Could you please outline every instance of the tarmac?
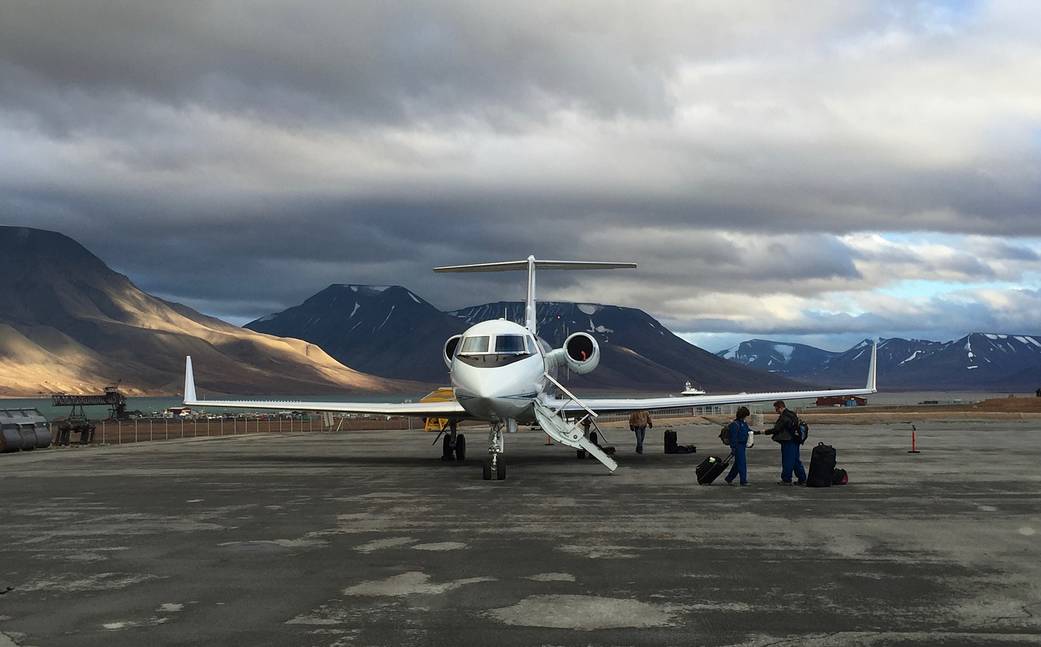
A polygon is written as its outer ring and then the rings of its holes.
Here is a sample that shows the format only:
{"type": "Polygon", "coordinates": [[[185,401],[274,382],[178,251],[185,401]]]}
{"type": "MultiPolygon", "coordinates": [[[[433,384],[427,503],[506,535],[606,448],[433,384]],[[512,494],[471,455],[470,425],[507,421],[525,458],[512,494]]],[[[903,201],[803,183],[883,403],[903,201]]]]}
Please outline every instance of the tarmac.
{"type": "Polygon", "coordinates": [[[777,486],[779,451],[767,438],[749,452],[751,486],[697,486],[693,467],[709,453],[722,454],[716,425],[673,424],[682,442],[698,445],[695,455],[663,455],[661,425],[650,431],[645,455],[634,455],[628,429],[606,429],[621,467],[615,474],[561,446],[546,447],[541,433],[507,435],[508,480],[485,482],[479,475],[486,432],[467,428],[469,456],[465,464],[442,463],[431,433],[396,431],[233,436],[0,455],[0,646],[171,645],[742,645],[1041,645],[1041,429],[1031,421],[918,425],[919,454],[910,454],[907,425],[816,425],[809,441],[832,443],[851,479],[847,486],[816,489],[777,486]]]}

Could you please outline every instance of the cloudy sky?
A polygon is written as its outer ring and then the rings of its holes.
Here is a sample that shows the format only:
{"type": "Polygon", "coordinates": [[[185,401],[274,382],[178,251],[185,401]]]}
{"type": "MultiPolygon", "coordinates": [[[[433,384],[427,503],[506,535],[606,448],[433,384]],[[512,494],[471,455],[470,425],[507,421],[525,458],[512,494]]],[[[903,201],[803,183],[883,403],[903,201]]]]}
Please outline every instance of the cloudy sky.
{"type": "Polygon", "coordinates": [[[59,230],[79,240],[144,289],[238,323],[293,305],[331,283],[404,284],[441,308],[523,296],[520,275],[432,275],[434,265],[527,257],[638,261],[638,271],[540,275],[541,296],[642,307],[685,336],[713,351],[750,336],[802,341],[836,349],[873,335],[952,339],[972,330],[1041,334],[1041,2],[945,2],[603,2],[140,2],[5,0],[0,3],[0,222],[59,230]]]}

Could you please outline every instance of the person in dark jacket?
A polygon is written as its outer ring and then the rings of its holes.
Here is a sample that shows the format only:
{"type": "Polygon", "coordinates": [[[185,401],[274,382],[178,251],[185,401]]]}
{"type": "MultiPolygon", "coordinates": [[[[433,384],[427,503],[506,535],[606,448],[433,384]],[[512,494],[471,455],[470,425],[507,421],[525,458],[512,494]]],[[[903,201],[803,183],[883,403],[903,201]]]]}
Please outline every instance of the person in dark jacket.
{"type": "Polygon", "coordinates": [[[781,461],[782,467],[780,485],[791,485],[793,472],[796,476],[798,485],[804,485],[806,480],[806,473],[799,456],[800,445],[797,441],[797,435],[799,422],[798,417],[794,412],[788,409],[783,401],[777,400],[773,405],[778,418],[770,432],[772,440],[781,444],[781,461]]]}
{"type": "Polygon", "coordinates": [[[735,477],[740,477],[740,482],[742,486],[748,485],[747,472],[746,450],[751,431],[745,419],[751,414],[747,407],[742,406],[737,410],[735,420],[729,424],[729,445],[734,457],[734,462],[729,473],[725,478],[726,484],[731,485],[735,477]]]}

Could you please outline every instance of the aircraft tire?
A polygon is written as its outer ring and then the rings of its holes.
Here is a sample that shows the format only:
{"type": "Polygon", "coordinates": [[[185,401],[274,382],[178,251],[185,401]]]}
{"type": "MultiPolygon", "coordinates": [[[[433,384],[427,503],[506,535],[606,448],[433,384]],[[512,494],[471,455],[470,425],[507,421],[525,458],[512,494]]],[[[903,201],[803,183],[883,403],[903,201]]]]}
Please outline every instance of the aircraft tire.
{"type": "Polygon", "coordinates": [[[453,460],[453,451],[451,447],[449,434],[445,434],[443,438],[442,447],[443,452],[442,457],[442,461],[449,461],[453,460]]]}
{"type": "Polygon", "coordinates": [[[490,458],[484,461],[482,465],[482,476],[483,480],[492,480],[492,473],[491,462],[490,458]]]}
{"type": "Polygon", "coordinates": [[[457,434],[456,444],[454,452],[455,452],[455,459],[459,462],[465,461],[466,453],[466,447],[465,436],[462,434],[457,434]]]}
{"type": "Polygon", "coordinates": [[[503,456],[500,455],[497,462],[496,477],[497,480],[506,480],[506,464],[503,456]]]}
{"type": "Polygon", "coordinates": [[[586,458],[587,454],[586,450],[581,449],[577,449],[576,452],[576,456],[578,459],[582,459],[586,458]]]}
{"type": "Polygon", "coordinates": [[[595,445],[599,445],[597,432],[591,432],[589,435],[589,440],[595,445]]]}

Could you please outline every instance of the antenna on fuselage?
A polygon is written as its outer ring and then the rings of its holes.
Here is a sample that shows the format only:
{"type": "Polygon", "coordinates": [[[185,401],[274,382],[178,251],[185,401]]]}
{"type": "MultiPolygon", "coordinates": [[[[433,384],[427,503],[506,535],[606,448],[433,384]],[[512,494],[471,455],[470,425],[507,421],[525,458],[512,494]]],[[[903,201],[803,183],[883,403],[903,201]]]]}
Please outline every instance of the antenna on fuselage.
{"type": "Polygon", "coordinates": [[[635,269],[638,264],[629,262],[571,261],[547,260],[538,260],[533,255],[524,260],[435,267],[434,272],[481,272],[528,271],[528,280],[525,307],[525,326],[532,334],[537,336],[536,323],[535,279],[536,269],[573,270],[614,269],[635,269]]]}

